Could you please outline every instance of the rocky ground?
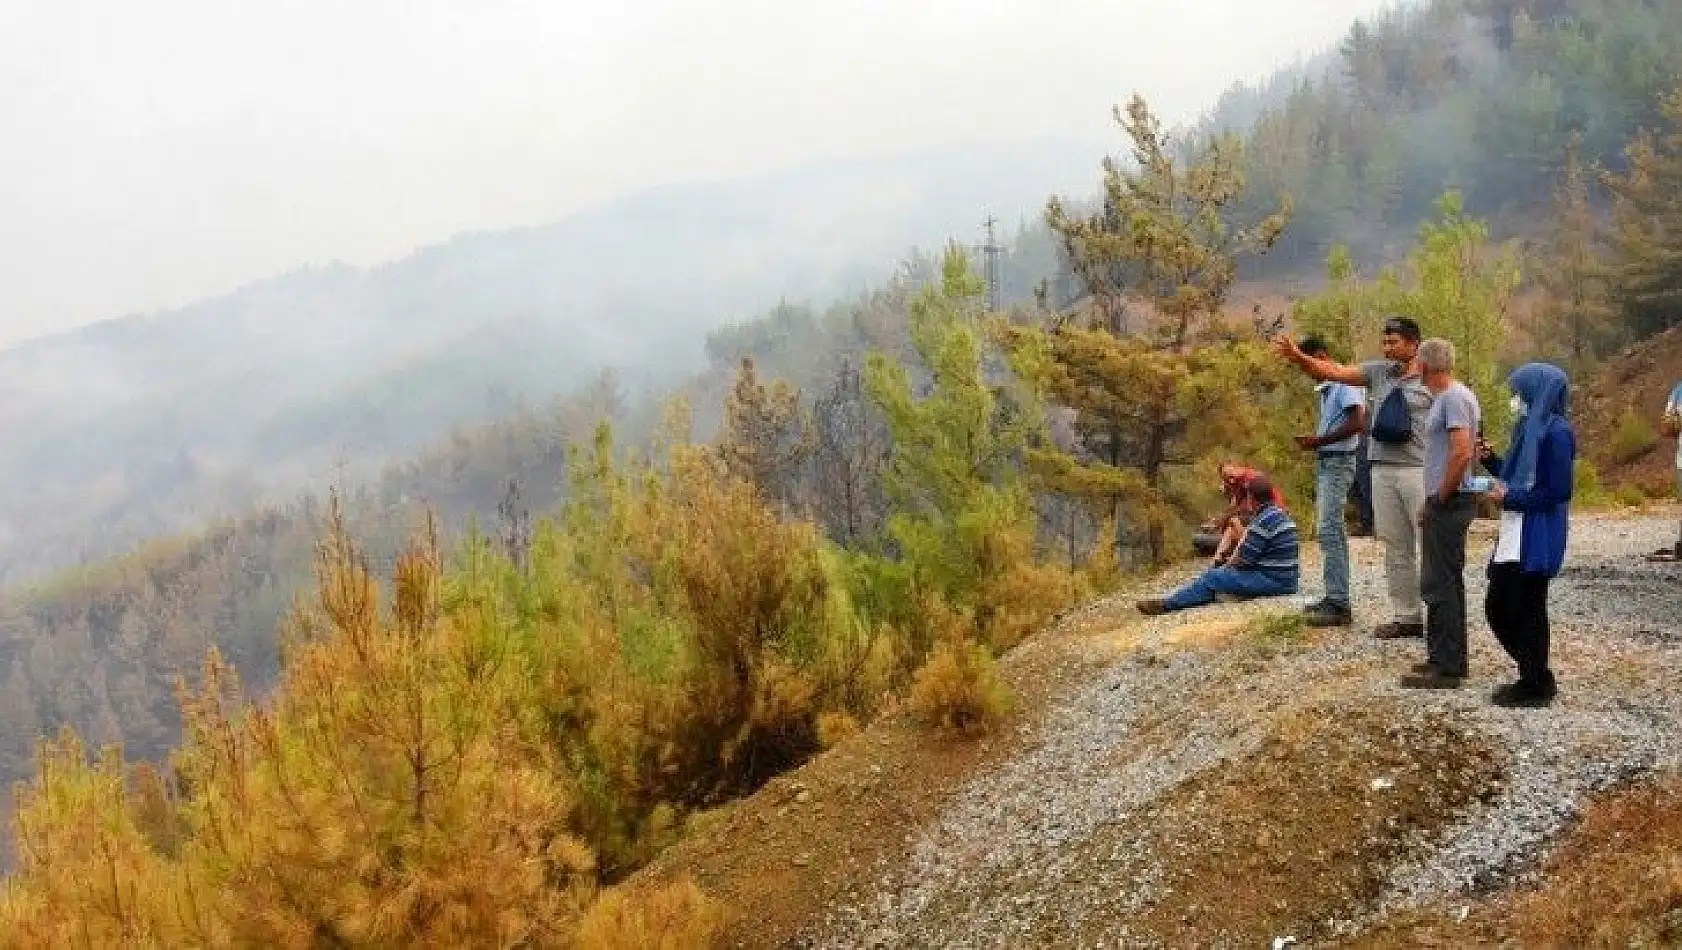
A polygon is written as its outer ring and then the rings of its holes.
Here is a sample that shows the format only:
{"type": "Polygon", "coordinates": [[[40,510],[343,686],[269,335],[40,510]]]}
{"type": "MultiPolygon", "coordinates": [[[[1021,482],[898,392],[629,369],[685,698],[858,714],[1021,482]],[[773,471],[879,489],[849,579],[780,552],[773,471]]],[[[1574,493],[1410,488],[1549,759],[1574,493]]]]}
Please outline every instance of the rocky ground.
{"type": "Polygon", "coordinates": [[[1474,614],[1472,678],[1457,691],[1413,692],[1396,687],[1397,676],[1424,655],[1422,641],[1373,641],[1369,627],[1382,619],[1382,575],[1376,543],[1356,541],[1356,628],[1307,632],[1270,619],[1293,606],[1281,600],[1232,605],[1144,620],[1131,611],[1133,592],[1074,613],[1007,664],[1028,698],[1016,733],[955,761],[926,758],[904,736],[878,735],[879,755],[839,749],[769,789],[738,812],[711,839],[691,842],[666,870],[687,869],[733,906],[737,946],[1261,946],[1278,937],[1320,946],[1362,937],[1398,914],[1432,914],[1452,944],[1457,924],[1476,925],[1477,896],[1522,882],[1592,794],[1682,767],[1682,565],[1644,563],[1639,556],[1675,538],[1676,520],[1667,515],[1582,518],[1574,524],[1570,565],[1551,595],[1559,699],[1549,709],[1518,711],[1492,707],[1487,693],[1510,676],[1510,665],[1481,621],[1482,571],[1491,525],[1475,525],[1469,596],[1474,614]],[[795,868],[767,877],[765,866],[793,861],[795,868]]]}

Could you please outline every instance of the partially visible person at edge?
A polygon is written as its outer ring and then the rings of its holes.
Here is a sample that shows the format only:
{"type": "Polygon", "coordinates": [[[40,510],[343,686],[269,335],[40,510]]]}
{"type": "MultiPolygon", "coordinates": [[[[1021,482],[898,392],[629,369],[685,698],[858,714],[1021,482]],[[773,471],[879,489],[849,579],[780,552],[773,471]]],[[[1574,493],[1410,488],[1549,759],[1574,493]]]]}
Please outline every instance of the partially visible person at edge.
{"type": "MultiPolygon", "coordinates": [[[[1317,384],[1318,418],[1315,434],[1296,436],[1298,447],[1316,453],[1316,532],[1323,555],[1324,597],[1305,608],[1309,626],[1343,626],[1352,623],[1349,576],[1349,547],[1344,508],[1356,476],[1356,451],[1367,422],[1363,392],[1352,386],[1331,380],[1317,384]]],[[[1329,360],[1329,345],[1317,336],[1309,336],[1298,345],[1301,352],[1312,359],[1329,360]]]]}
{"type": "Polygon", "coordinates": [[[1496,544],[1488,569],[1489,585],[1485,603],[1486,618],[1494,635],[1518,667],[1518,681],[1497,688],[1490,699],[1498,706],[1529,707],[1546,705],[1556,696],[1557,684],[1549,665],[1550,631],[1547,603],[1549,585],[1562,566],[1567,544],[1576,452],[1576,435],[1568,419],[1569,385],[1566,373],[1549,363],[1527,363],[1509,375],[1515,421],[1505,460],[1484,445],[1483,464],[1499,479],[1489,495],[1503,509],[1496,544]]]}
{"type": "Polygon", "coordinates": [[[1467,531],[1475,515],[1476,497],[1466,486],[1476,455],[1476,435],[1481,425],[1481,407],[1474,392],[1454,378],[1455,352],[1452,342],[1434,337],[1421,344],[1418,355],[1424,381],[1435,397],[1425,425],[1426,458],[1423,472],[1428,493],[1421,514],[1421,594],[1426,606],[1426,660],[1400,681],[1408,688],[1457,688],[1467,674],[1467,633],[1464,570],[1467,531]]]}
{"type": "MultiPolygon", "coordinates": [[[[1682,382],[1679,382],[1671,392],[1667,400],[1665,414],[1682,423],[1682,382]]],[[[1677,496],[1682,501],[1682,436],[1679,436],[1675,460],[1677,496]]],[[[1673,560],[1682,561],[1682,524],[1679,524],[1678,540],[1670,553],[1673,560]]]]}
{"type": "Polygon", "coordinates": [[[1350,537],[1372,537],[1374,533],[1374,517],[1371,486],[1371,466],[1368,452],[1369,438],[1364,431],[1359,438],[1356,454],[1356,476],[1350,493],[1355,505],[1356,523],[1354,530],[1350,532],[1350,537]]]}
{"type": "Polygon", "coordinates": [[[1419,516],[1426,491],[1423,478],[1425,421],[1434,397],[1422,380],[1417,358],[1421,335],[1418,323],[1407,317],[1390,317],[1383,326],[1382,359],[1349,365],[1311,357],[1286,336],[1275,338],[1275,349],[1313,379],[1366,387],[1368,399],[1368,453],[1376,534],[1383,546],[1391,620],[1375,628],[1374,635],[1381,639],[1424,636],[1424,624],[1419,582],[1419,516]],[[1395,391],[1408,423],[1398,429],[1380,425],[1386,414],[1382,411],[1395,391]]]}
{"type": "MultiPolygon", "coordinates": [[[[1244,506],[1248,486],[1252,480],[1263,477],[1261,472],[1231,460],[1220,463],[1219,474],[1227,507],[1216,523],[1220,534],[1213,558],[1214,566],[1224,565],[1241,542],[1247,526],[1247,517],[1244,506]]],[[[1284,499],[1275,486],[1272,496],[1272,503],[1284,509],[1284,499]]]]}
{"type": "Polygon", "coordinates": [[[1142,600],[1136,606],[1142,614],[1155,615],[1207,605],[1224,595],[1242,598],[1285,596],[1297,593],[1299,583],[1299,544],[1297,527],[1282,507],[1275,503],[1275,488],[1267,478],[1258,475],[1248,481],[1242,506],[1249,520],[1242,542],[1224,565],[1212,566],[1196,578],[1164,599],[1142,600]]]}

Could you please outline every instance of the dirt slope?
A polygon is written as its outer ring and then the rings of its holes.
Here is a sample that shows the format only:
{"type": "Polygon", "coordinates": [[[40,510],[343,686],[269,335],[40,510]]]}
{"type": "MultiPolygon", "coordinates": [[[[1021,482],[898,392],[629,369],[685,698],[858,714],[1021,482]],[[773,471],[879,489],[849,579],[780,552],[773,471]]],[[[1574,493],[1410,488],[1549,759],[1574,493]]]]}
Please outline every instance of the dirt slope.
{"type": "MultiPolygon", "coordinates": [[[[1571,567],[1555,586],[1556,653],[1563,697],[1549,710],[1518,712],[1489,707],[1485,696],[1510,670],[1481,622],[1474,625],[1473,681],[1457,692],[1418,694],[1396,689],[1394,678],[1423,652],[1419,642],[1379,643],[1366,635],[1382,595],[1375,545],[1357,540],[1357,601],[1362,627],[1313,635],[1261,632],[1254,618],[1289,606],[1279,602],[1220,607],[1142,621],[1121,596],[1074,613],[1006,658],[1023,707],[1011,733],[980,744],[943,745],[893,716],[719,815],[632,884],[690,875],[734,917],[725,945],[745,947],[962,946],[1265,946],[1272,937],[1294,936],[1304,945],[1498,944],[1517,932],[1509,898],[1550,867],[1541,863],[1593,797],[1673,773],[1682,761],[1682,699],[1672,688],[1682,670],[1682,572],[1638,558],[1676,530],[1673,512],[1633,518],[1582,518],[1575,527],[1571,567]]],[[[1481,568],[1468,571],[1474,604],[1481,596],[1481,568]]],[[[1489,525],[1479,523],[1475,548],[1487,552],[1489,525]]]]}

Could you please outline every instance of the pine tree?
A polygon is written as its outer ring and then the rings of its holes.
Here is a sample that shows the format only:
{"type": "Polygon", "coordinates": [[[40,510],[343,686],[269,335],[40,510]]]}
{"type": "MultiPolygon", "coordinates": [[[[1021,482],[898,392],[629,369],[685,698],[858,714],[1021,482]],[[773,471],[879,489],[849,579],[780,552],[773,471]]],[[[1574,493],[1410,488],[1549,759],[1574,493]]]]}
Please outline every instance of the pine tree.
{"type": "Polygon", "coordinates": [[[836,372],[827,391],[815,402],[813,418],[814,513],[833,539],[850,549],[870,545],[877,540],[886,514],[881,480],[891,448],[884,419],[865,393],[863,374],[855,361],[845,360],[836,372]]]}
{"type": "Polygon", "coordinates": [[[1329,260],[1330,286],[1321,294],[1299,301],[1294,310],[1299,329],[1323,334],[1340,353],[1358,352],[1362,342],[1374,339],[1383,315],[1400,314],[1417,320],[1426,336],[1442,336],[1455,344],[1457,354],[1456,376],[1480,396],[1487,430],[1498,433],[1507,425],[1508,402],[1500,373],[1510,306],[1521,277],[1515,254],[1491,244],[1487,222],[1466,215],[1460,194],[1450,191],[1438,198],[1436,218],[1421,225],[1416,245],[1401,265],[1387,268],[1370,280],[1356,279],[1347,253],[1338,247],[1329,260]]]}
{"type": "Polygon", "coordinates": [[[1055,197],[1048,205],[1047,224],[1062,237],[1073,268],[1092,294],[1101,323],[1114,335],[1135,328],[1153,341],[1179,350],[1196,342],[1220,312],[1237,278],[1239,258],[1267,250],[1279,237],[1289,216],[1289,200],[1251,227],[1238,226],[1231,212],[1244,190],[1243,151],[1236,137],[1213,137],[1182,167],[1174,145],[1162,132],[1159,121],[1142,98],[1135,95],[1124,112],[1117,108],[1114,116],[1131,141],[1132,167],[1110,157],[1104,161],[1104,202],[1101,212],[1084,217],[1073,214],[1055,197]],[[1128,327],[1127,304],[1140,297],[1154,314],[1138,327],[1128,327]]]}
{"type": "MultiPolygon", "coordinates": [[[[893,445],[884,485],[893,511],[887,526],[909,576],[915,612],[927,613],[919,598],[933,597],[955,609],[972,611],[976,633],[1003,647],[1068,597],[1068,581],[1036,567],[1032,549],[1034,515],[1021,468],[1030,444],[1041,437],[1042,416],[1005,370],[991,358],[981,324],[983,284],[960,247],[952,245],[943,258],[941,283],[927,288],[911,305],[910,337],[930,382],[919,397],[908,368],[882,353],[871,354],[865,384],[886,417],[893,445]]],[[[933,629],[919,625],[914,651],[920,656],[932,646],[933,629]]]]}
{"type": "Polygon", "coordinates": [[[1022,374],[1036,381],[1046,399],[1073,411],[1081,445],[1074,452],[1034,451],[1035,467],[1051,488],[1095,501],[1100,519],[1112,518],[1145,534],[1153,559],[1165,553],[1165,533],[1191,506],[1189,488],[1169,485],[1169,469],[1189,465],[1216,445],[1236,445],[1247,423],[1245,383],[1267,370],[1258,347],[1235,346],[1220,319],[1244,256],[1263,253],[1280,237],[1289,213],[1289,201],[1249,227],[1234,220],[1245,185],[1237,140],[1215,137],[1182,165],[1144,101],[1137,97],[1116,117],[1131,141],[1134,167],[1106,160],[1103,210],[1087,217],[1075,217],[1054,198],[1047,210],[1047,223],[1063,237],[1072,265],[1094,299],[1090,320],[1059,322],[1049,333],[1010,327],[1004,331],[1022,374]],[[1141,300],[1138,319],[1125,319],[1130,302],[1141,300]]]}
{"type": "Polygon", "coordinates": [[[752,358],[742,358],[735,383],[725,402],[725,428],[715,448],[728,473],[756,487],[767,499],[789,511],[798,509],[802,472],[813,450],[811,428],[801,407],[799,392],[782,379],[767,387],[758,377],[752,358]]]}
{"type": "Polygon", "coordinates": [[[1629,331],[1641,337],[1682,322],[1682,86],[1662,100],[1663,131],[1642,130],[1625,150],[1629,168],[1624,174],[1603,174],[1602,180],[1614,196],[1614,224],[1608,239],[1615,253],[1611,273],[1614,291],[1629,331]]]}
{"type": "Polygon", "coordinates": [[[1581,158],[1581,135],[1574,132],[1568,143],[1562,172],[1553,194],[1554,219],[1536,269],[1536,279],[1545,292],[1536,341],[1551,350],[1564,353],[1574,371],[1581,372],[1605,355],[1619,336],[1614,314],[1605,297],[1605,267],[1601,260],[1600,236],[1589,189],[1589,178],[1581,158]]]}
{"type": "Polygon", "coordinates": [[[1392,292],[1400,288],[1389,309],[1416,318],[1426,336],[1443,336],[1454,343],[1457,351],[1456,376],[1479,396],[1487,431],[1502,432],[1509,422],[1507,393],[1499,366],[1513,294],[1519,286],[1521,274],[1515,255],[1491,246],[1487,222],[1466,215],[1460,193],[1451,190],[1439,198],[1437,219],[1421,224],[1417,246],[1408,258],[1404,272],[1408,283],[1399,286],[1393,277],[1388,282],[1392,292]]]}

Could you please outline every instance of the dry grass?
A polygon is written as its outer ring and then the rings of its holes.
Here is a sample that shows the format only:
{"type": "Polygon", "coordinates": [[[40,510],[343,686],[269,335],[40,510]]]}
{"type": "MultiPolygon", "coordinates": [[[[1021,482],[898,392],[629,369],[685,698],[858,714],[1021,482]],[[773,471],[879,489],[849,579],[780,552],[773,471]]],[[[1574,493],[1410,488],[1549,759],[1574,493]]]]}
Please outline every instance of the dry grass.
{"type": "Polygon", "coordinates": [[[1682,946],[1682,781],[1675,780],[1629,790],[1598,802],[1584,815],[1582,822],[1547,863],[1546,883],[1541,890],[1525,894],[1514,900],[1510,915],[1521,943],[1533,947],[1682,946]]]}

